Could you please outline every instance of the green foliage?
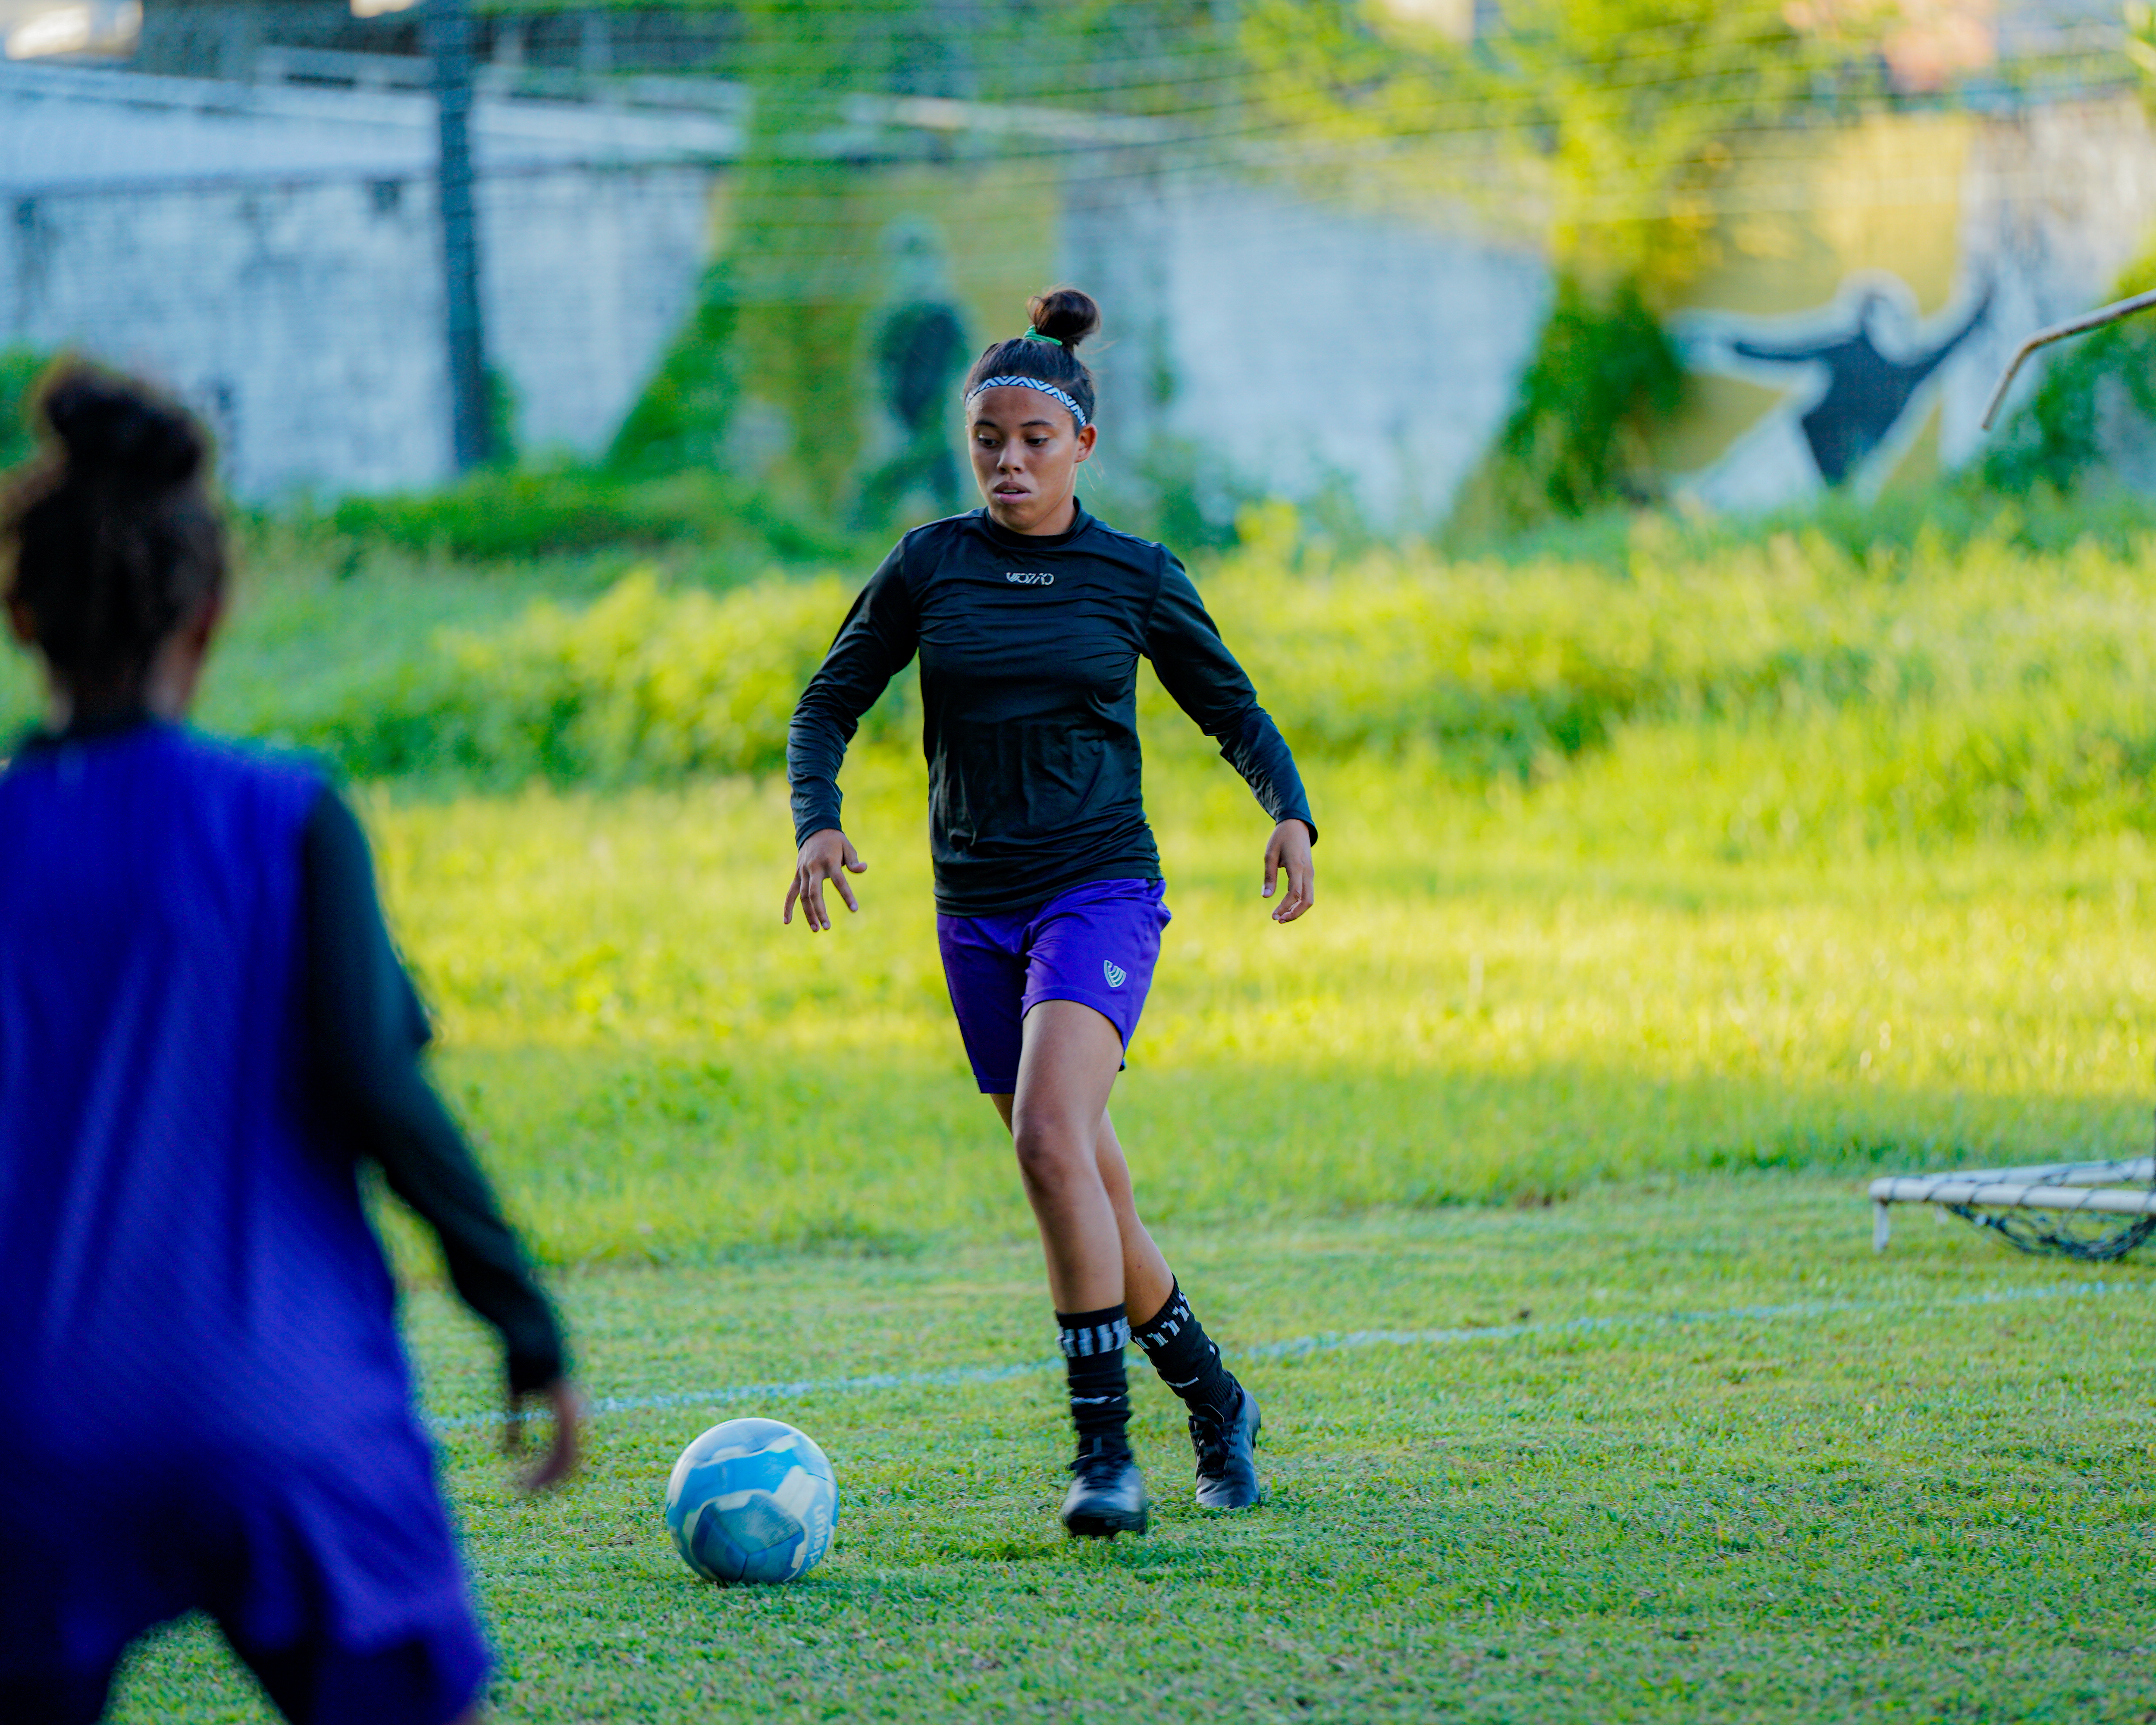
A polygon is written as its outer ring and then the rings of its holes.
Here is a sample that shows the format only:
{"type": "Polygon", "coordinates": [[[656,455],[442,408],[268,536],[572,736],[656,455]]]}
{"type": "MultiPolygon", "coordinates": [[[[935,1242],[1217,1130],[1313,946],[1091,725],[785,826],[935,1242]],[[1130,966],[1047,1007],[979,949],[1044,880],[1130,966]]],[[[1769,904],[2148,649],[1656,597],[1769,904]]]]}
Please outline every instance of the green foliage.
{"type": "MultiPolygon", "coordinates": [[[[1297,136],[1334,149],[1309,151],[1317,171],[1337,173],[1345,190],[1389,178],[1475,200],[1510,222],[1536,211],[1558,263],[1597,285],[1638,279],[1659,295],[1691,275],[1712,217],[1712,192],[1730,162],[1729,141],[1805,103],[1830,72],[1849,94],[1850,72],[1863,66],[1871,37],[1799,33],[1779,0],[1501,0],[1493,27],[1460,42],[1432,28],[1424,8],[1365,4],[1363,0],[1263,0],[1245,9],[1241,35],[1255,98],[1297,136]]],[[[1890,15],[1882,10],[1866,22],[1874,32],[1890,15]]]]}
{"type": "MultiPolygon", "coordinates": [[[[2156,565],[2146,513],[2075,543],[2061,517],[1952,517],[1869,533],[1848,510],[1748,539],[1650,518],[1529,557],[1451,560],[1427,547],[1349,552],[1306,535],[1293,510],[1279,506],[1243,516],[1241,547],[1199,569],[1208,603],[1272,711],[1308,763],[1394,761],[1477,797],[1525,797],[1522,812],[1583,845],[1617,845],[1648,829],[1665,853],[1713,856],[1926,851],[1970,839],[2034,841],[2156,830],[2145,778],[2156,760],[2156,565]]],[[[536,604],[513,576],[398,578],[369,569],[346,581],[262,578],[244,607],[209,697],[213,722],[318,747],[361,776],[665,782],[685,775],[775,770],[793,703],[844,614],[853,579],[768,578],[720,596],[645,572],[560,581],[536,604]],[[589,582],[616,582],[593,603],[589,582]]],[[[1163,760],[1203,756],[1209,747],[1147,678],[1140,685],[1148,749],[1163,760]]],[[[911,675],[870,724],[860,750],[911,749],[911,675]]],[[[28,712],[27,676],[17,668],[6,706],[28,712]]]]}
{"type": "Polygon", "coordinates": [[[619,547],[756,542],[778,558],[795,561],[847,556],[859,548],[834,531],[810,524],[754,488],[710,471],[691,470],[652,478],[576,466],[543,470],[485,469],[440,490],[416,494],[347,497],[336,503],[317,525],[361,544],[381,543],[413,553],[482,562],[509,561],[619,547]]]}
{"type": "Polygon", "coordinates": [[[1932,485],[1889,488],[1872,500],[1842,490],[1819,494],[1779,510],[1739,516],[1691,515],[1613,504],[1577,518],[1552,516],[1521,531],[1468,531],[1457,516],[1447,525],[1440,542],[1456,562],[1493,561],[1514,567],[1554,562],[1589,565],[1620,574],[1627,570],[1643,537],[1672,554],[1707,563],[1786,535],[1817,539],[1860,564],[1883,554],[1906,557],[1922,542],[1939,555],[1952,555],[1975,543],[2051,557],[2093,547],[2123,558],[2156,533],[2156,501],[2120,489],[2064,494],[2043,485],[2020,497],[2001,497],[1969,475],[1932,485]]]}
{"type": "Polygon", "coordinates": [[[1569,819],[1583,834],[1648,821],[1669,845],[1730,854],[1936,846],[1961,839],[2156,829],[2145,777],[2156,756],[2156,596],[2148,540],[2117,556],[2094,544],[2049,557],[1982,537],[1953,548],[1937,537],[1856,556],[1821,535],[1786,534],[1701,556],[1650,524],[1635,534],[1624,571],[1550,563],[1457,565],[1389,553],[1323,572],[1248,554],[1229,561],[1207,587],[1208,599],[1291,737],[1327,750],[1434,748],[1450,773],[1539,784],[1553,830],[1569,819]]]}
{"type": "Polygon", "coordinates": [[[1676,351],[1632,281],[1599,302],[1574,276],[1558,279],[1554,304],[1538,337],[1537,350],[1518,385],[1515,405],[1494,449],[1467,483],[1455,515],[1460,531],[1517,531],[1548,517],[1578,517],[1613,501],[1643,501],[1654,484],[1645,439],[1655,424],[1675,412],[1683,397],[1685,374],[1676,351]]]}
{"type": "MultiPolygon", "coordinates": [[[[386,684],[354,687],[345,702],[285,732],[332,753],[352,772],[370,775],[455,773],[495,783],[539,776],[605,782],[704,773],[767,773],[783,764],[786,721],[845,607],[847,593],[836,580],[767,582],[716,597],[698,589],[667,593],[647,570],[628,574],[600,601],[578,609],[542,600],[506,629],[444,631],[427,660],[394,671],[386,684]]],[[[889,737],[894,720],[886,715],[869,727],[871,741],[889,737]]]]}
{"type": "Polygon", "coordinates": [[[31,398],[36,383],[52,360],[51,354],[19,344],[0,348],[0,468],[9,467],[29,457],[36,444],[31,418],[31,398]]]}
{"type": "Polygon", "coordinates": [[[608,455],[608,465],[626,470],[668,472],[694,469],[717,470],[724,467],[726,440],[739,394],[738,358],[734,347],[739,314],[730,263],[722,258],[706,270],[688,325],[679,335],[620,428],[608,455]]]}
{"type": "MultiPolygon", "coordinates": [[[[2025,494],[2041,485],[2066,493],[2101,475],[2126,442],[2145,443],[2156,429],[2156,316],[2146,312],[2119,321],[2051,352],[2036,392],[2010,417],[1984,458],[1982,471],[1986,485],[2009,495],[2025,494]]],[[[2121,299],[2156,288],[2156,253],[2129,267],[2116,285],[2112,297],[2121,299]]]]}

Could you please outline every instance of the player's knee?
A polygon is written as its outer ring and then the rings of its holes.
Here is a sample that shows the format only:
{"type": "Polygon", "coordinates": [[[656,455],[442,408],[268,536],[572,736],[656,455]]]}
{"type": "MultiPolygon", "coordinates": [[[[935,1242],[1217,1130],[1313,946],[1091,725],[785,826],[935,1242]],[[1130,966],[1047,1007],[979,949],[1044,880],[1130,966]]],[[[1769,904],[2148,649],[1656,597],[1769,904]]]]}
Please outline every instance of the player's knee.
{"type": "Polygon", "coordinates": [[[1020,1170],[1029,1186],[1045,1190],[1062,1189],[1081,1178],[1092,1161],[1091,1146],[1071,1122],[1052,1114],[1041,1115],[1019,1109],[1013,1117],[1013,1144],[1020,1170]]]}

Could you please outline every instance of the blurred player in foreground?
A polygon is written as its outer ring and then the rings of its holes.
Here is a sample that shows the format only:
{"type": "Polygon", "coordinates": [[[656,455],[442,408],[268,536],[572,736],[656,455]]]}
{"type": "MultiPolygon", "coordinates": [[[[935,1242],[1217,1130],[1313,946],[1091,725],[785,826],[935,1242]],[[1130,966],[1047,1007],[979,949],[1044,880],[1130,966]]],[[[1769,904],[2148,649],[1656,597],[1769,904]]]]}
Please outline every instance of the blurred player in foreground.
{"type": "Polygon", "coordinates": [[[316,769],[296,759],[225,745],[182,725],[223,610],[228,559],[200,430],[186,414],[127,381],[76,367],[55,375],[41,397],[44,454],[17,475],[1,517],[9,622],[45,670],[50,723],[23,742],[0,782],[0,1716],[12,1725],[95,1720],[126,1645],[153,1625],[192,1609],[209,1614],[288,1718],[315,1725],[435,1725],[475,1716],[489,1666],[395,1326],[393,1284],[362,1204],[358,1165],[368,1159],[439,1235],[456,1290],[505,1341],[510,1394],[552,1404],[553,1441],[526,1485],[559,1481],[575,1462],[578,1420],[558,1327],[480,1169],[420,1067],[427,1023],[382,923],[367,847],[353,816],[316,769]]]}
{"type": "Polygon", "coordinates": [[[965,384],[968,444],[984,507],[910,532],[868,582],[798,706],[788,737],[788,763],[798,855],[783,916],[799,902],[812,931],[829,927],[824,882],[856,907],[846,873],[865,868],[840,828],[837,773],[860,718],[916,652],[920,657],[940,944],[950,995],[976,1079],[1009,1127],[1043,1242],[1080,1446],[1061,1518],[1074,1536],[1144,1531],[1149,1505],[1128,1441],[1125,1345],[1135,1338],[1188,1408],[1201,1507],[1240,1510],[1263,1499],[1252,1450],[1260,1423],[1256,1402],[1224,1366],[1137,1213],[1126,1158],[1105,1110],[1149,987],[1168,915],[1156,846],[1143,809],[1135,697],[1137,659],[1149,658],[1164,686],[1243,775],[1276,824],[1264,853],[1264,893],[1286,876],[1275,921],[1291,923],[1312,906],[1313,821],[1289,749],[1220,638],[1184,569],[1164,547],[1114,531],[1084,511],[1075,493],[1076,470],[1096,444],[1094,380],[1074,350],[1099,326],[1099,308],[1083,293],[1060,288],[1033,300],[1029,332],[987,349],[965,384]]]}

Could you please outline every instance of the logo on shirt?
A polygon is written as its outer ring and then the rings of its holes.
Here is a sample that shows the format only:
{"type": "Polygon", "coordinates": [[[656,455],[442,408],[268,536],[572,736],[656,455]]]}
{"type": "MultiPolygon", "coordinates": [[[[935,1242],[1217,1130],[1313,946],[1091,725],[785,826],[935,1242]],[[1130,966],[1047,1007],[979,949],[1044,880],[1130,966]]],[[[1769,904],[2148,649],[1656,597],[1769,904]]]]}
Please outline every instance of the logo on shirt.
{"type": "Polygon", "coordinates": [[[1127,979],[1127,973],[1110,960],[1103,960],[1103,972],[1110,988],[1120,988],[1127,979]]]}
{"type": "Polygon", "coordinates": [[[1006,580],[1015,584],[1035,586],[1045,586],[1053,584],[1055,578],[1054,573],[1044,572],[1007,572],[1006,580]]]}

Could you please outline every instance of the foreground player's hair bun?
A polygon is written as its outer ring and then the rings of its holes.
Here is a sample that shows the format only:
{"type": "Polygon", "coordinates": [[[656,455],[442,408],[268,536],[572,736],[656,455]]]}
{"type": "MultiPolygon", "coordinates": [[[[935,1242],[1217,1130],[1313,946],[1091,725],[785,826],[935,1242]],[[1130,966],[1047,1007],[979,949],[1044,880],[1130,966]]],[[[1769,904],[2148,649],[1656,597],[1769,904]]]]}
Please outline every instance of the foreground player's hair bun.
{"type": "Polygon", "coordinates": [[[1030,326],[1036,333],[1053,338],[1068,350],[1075,350],[1081,342],[1099,329],[1101,319],[1099,305],[1089,295],[1074,287],[1059,285],[1034,297],[1028,305],[1030,326]]]}
{"type": "Polygon", "coordinates": [[[64,361],[46,379],[36,398],[41,452],[15,475],[0,512],[0,540],[8,555],[5,595],[28,609],[38,647],[54,668],[81,686],[78,692],[114,700],[134,693],[159,644],[222,588],[228,568],[223,525],[206,490],[211,446],[201,426],[186,410],[136,379],[64,361]]]}
{"type": "Polygon", "coordinates": [[[970,369],[962,393],[968,398],[986,380],[996,377],[1025,377],[1051,383],[1078,402],[1088,424],[1096,416],[1093,375],[1075,352],[1079,344],[1098,330],[1101,321],[1101,308],[1092,297],[1075,287],[1053,287],[1033,297],[1028,306],[1031,333],[991,343],[970,369]]]}
{"type": "Polygon", "coordinates": [[[206,439],[190,414],[137,385],[86,367],[63,372],[52,381],[43,398],[43,416],[63,449],[69,478],[85,481],[103,476],[150,486],[183,485],[200,473],[208,455],[206,439]]]}

